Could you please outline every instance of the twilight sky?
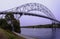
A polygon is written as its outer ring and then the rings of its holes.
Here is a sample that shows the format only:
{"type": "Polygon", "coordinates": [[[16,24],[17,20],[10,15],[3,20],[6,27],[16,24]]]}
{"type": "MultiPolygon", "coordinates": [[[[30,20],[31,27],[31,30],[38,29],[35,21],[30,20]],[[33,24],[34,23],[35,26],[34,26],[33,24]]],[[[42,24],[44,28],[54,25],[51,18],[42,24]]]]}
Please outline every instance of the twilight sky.
{"type": "MultiPolygon", "coordinates": [[[[8,10],[9,9],[20,6],[20,5],[28,3],[38,3],[42,4],[47,7],[47,8],[51,10],[51,12],[55,15],[56,19],[60,21],[60,3],[59,5],[60,1],[60,0],[32,0],[34,1],[30,0],[0,0],[0,11],[8,10]]],[[[41,18],[37,17],[27,16],[23,16],[20,18],[21,26],[32,25],[36,25],[45,24],[49,23],[48,24],[52,22],[48,19],[43,18],[39,17],[41,18]]],[[[36,13],[40,13],[44,15],[46,15],[38,11],[32,11],[30,12],[36,13]]]]}

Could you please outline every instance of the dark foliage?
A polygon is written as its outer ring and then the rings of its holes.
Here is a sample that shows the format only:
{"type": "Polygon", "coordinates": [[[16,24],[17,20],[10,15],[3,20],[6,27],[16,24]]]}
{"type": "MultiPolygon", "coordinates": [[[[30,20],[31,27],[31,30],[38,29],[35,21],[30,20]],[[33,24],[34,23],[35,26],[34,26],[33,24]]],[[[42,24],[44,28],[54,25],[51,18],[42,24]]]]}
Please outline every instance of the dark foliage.
{"type": "Polygon", "coordinates": [[[15,20],[12,21],[14,27],[14,31],[20,33],[21,33],[20,29],[20,25],[19,21],[15,19],[15,20]]]}
{"type": "Polygon", "coordinates": [[[20,24],[18,20],[15,19],[13,14],[11,13],[7,13],[5,17],[5,19],[0,19],[0,27],[7,30],[12,31],[13,28],[14,26],[14,31],[18,33],[22,32],[21,31],[20,28],[20,24]],[[10,25],[8,22],[11,21],[10,25]],[[13,24],[13,26],[12,28],[12,25],[11,24],[13,24]]]}
{"type": "Polygon", "coordinates": [[[10,30],[11,32],[12,28],[10,24],[9,26],[7,22],[5,19],[0,19],[0,27],[6,30],[10,30]]]}

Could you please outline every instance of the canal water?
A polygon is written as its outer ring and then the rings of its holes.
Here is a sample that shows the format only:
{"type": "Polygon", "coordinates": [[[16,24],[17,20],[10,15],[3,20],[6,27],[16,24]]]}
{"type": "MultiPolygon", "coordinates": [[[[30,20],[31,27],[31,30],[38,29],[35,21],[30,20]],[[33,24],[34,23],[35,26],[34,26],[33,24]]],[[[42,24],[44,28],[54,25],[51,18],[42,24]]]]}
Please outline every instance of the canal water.
{"type": "Polygon", "coordinates": [[[23,34],[29,36],[34,37],[38,39],[60,39],[60,29],[59,28],[55,29],[54,28],[52,32],[52,28],[21,28],[21,34],[23,34]]]}

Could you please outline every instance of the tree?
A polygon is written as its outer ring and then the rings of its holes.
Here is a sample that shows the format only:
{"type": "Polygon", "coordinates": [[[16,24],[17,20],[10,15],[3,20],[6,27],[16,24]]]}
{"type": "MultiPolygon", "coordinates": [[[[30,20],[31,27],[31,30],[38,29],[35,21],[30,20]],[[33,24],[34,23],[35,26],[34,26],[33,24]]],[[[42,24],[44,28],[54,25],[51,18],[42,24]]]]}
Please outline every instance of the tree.
{"type": "Polygon", "coordinates": [[[18,20],[15,19],[13,14],[11,13],[13,12],[10,12],[6,14],[5,18],[10,27],[8,28],[12,27],[10,28],[13,29],[13,27],[15,32],[20,33],[21,32],[20,28],[20,24],[18,20]]]}

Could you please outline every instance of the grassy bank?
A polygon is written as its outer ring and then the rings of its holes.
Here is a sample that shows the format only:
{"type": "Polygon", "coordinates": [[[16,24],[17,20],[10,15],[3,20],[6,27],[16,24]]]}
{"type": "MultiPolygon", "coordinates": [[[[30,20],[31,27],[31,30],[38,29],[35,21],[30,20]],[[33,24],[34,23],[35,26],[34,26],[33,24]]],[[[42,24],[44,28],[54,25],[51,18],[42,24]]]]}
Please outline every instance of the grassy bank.
{"type": "Polygon", "coordinates": [[[11,32],[7,32],[6,30],[0,28],[0,39],[26,39],[22,37],[16,35],[11,32]]]}

